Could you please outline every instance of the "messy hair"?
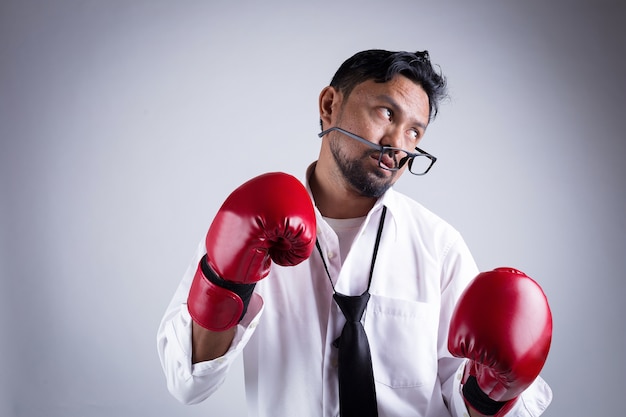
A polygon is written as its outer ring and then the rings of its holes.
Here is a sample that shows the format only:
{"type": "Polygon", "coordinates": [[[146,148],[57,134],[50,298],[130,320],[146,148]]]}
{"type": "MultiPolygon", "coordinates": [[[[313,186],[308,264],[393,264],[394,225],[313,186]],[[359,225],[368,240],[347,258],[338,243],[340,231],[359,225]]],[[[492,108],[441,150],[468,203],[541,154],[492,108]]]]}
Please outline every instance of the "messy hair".
{"type": "Polygon", "coordinates": [[[382,83],[389,81],[399,74],[404,76],[421,86],[429,98],[429,120],[433,121],[438,112],[439,104],[447,95],[446,78],[434,68],[430,61],[428,51],[408,52],[403,51],[397,52],[375,49],[360,52],[347,59],[339,68],[332,79],[330,85],[343,94],[347,98],[355,86],[370,79],[382,83]]]}

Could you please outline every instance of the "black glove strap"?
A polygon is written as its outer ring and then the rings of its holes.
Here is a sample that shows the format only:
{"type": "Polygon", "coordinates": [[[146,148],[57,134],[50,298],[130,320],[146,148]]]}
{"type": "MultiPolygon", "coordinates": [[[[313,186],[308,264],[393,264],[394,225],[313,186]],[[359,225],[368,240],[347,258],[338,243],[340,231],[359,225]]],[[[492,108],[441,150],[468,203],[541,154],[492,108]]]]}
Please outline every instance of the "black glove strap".
{"type": "Polygon", "coordinates": [[[243,301],[243,310],[239,320],[240,322],[246,314],[253,292],[257,283],[247,284],[240,284],[230,281],[225,280],[218,276],[209,265],[207,261],[207,256],[206,254],[201,258],[200,264],[203,274],[209,281],[215,285],[228,290],[236,294],[243,301]]]}
{"type": "Polygon", "coordinates": [[[470,375],[462,388],[463,396],[467,401],[475,410],[484,415],[495,415],[508,401],[499,402],[501,401],[495,401],[488,397],[480,388],[474,375],[470,375]]]}

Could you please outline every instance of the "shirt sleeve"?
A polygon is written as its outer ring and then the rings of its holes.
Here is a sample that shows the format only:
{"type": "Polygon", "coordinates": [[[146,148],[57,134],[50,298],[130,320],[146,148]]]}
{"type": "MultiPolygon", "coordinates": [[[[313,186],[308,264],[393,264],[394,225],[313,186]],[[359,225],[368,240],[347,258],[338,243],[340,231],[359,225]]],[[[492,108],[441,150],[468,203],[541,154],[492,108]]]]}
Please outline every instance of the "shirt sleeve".
{"type": "Polygon", "coordinates": [[[440,325],[438,337],[439,371],[439,376],[442,386],[442,394],[452,416],[464,416],[465,406],[461,401],[462,409],[456,408],[455,396],[460,382],[456,374],[459,368],[463,369],[465,360],[452,356],[448,349],[448,338],[449,326],[454,309],[460,296],[469,283],[478,273],[478,268],[463,238],[457,234],[455,239],[446,247],[443,253],[444,258],[441,279],[441,294],[440,325]]]}
{"type": "MultiPolygon", "coordinates": [[[[446,259],[442,282],[442,300],[441,323],[446,323],[440,330],[440,340],[444,342],[440,346],[440,376],[443,382],[442,390],[452,416],[459,417],[469,417],[461,391],[466,360],[461,360],[460,366],[457,358],[452,358],[447,348],[447,334],[453,310],[462,292],[469,283],[479,272],[470,253],[463,239],[459,237],[450,247],[446,254],[446,259]],[[449,374],[444,369],[450,369],[453,362],[456,370],[449,374]]],[[[512,408],[506,413],[506,417],[535,417],[541,415],[552,401],[552,392],[548,385],[540,376],[519,397],[512,408]]]]}
{"type": "MultiPolygon", "coordinates": [[[[506,414],[507,417],[536,417],[541,415],[547,408],[552,400],[552,392],[548,384],[539,376],[518,398],[513,407],[506,414]]],[[[450,410],[452,415],[458,417],[470,417],[466,407],[461,390],[462,386],[461,382],[464,375],[465,361],[457,370],[454,380],[456,385],[453,393],[450,410]]]]}
{"type": "Polygon", "coordinates": [[[203,401],[216,391],[223,383],[232,364],[241,352],[254,332],[263,310],[263,300],[257,293],[253,294],[246,314],[242,320],[237,326],[236,331],[232,344],[226,354],[213,360],[192,364],[191,331],[192,320],[187,309],[187,296],[199,261],[205,252],[202,241],[195,255],[173,296],[160,323],[157,333],[157,348],[160,360],[166,379],[168,390],[176,399],[185,404],[194,404],[203,401]]]}

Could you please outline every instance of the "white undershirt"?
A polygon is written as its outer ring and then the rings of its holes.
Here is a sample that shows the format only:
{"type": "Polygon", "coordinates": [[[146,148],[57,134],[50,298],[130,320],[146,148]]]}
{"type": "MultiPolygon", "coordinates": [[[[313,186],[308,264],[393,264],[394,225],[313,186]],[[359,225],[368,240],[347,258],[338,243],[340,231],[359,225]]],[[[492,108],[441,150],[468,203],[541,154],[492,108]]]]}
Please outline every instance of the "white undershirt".
{"type": "Polygon", "coordinates": [[[345,219],[336,219],[323,217],[326,222],[330,225],[337,235],[339,241],[341,265],[343,265],[347,255],[349,252],[353,242],[357,235],[366,217],[362,217],[345,219]]]}

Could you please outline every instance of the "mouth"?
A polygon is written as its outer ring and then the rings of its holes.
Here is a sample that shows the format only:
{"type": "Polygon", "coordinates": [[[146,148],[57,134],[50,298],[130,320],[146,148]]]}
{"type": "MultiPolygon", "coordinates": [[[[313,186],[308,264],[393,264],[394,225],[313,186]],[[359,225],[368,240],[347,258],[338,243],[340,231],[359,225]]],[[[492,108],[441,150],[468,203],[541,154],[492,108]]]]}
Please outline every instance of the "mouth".
{"type": "Polygon", "coordinates": [[[383,170],[394,171],[398,168],[398,164],[397,155],[393,153],[383,153],[382,156],[380,152],[375,152],[370,154],[370,156],[375,162],[378,167],[383,170]]]}
{"type": "Polygon", "coordinates": [[[393,159],[388,157],[383,156],[380,165],[379,162],[379,153],[373,153],[369,156],[372,162],[372,173],[378,178],[382,179],[391,177],[395,172],[389,169],[394,167],[393,159]]]}

